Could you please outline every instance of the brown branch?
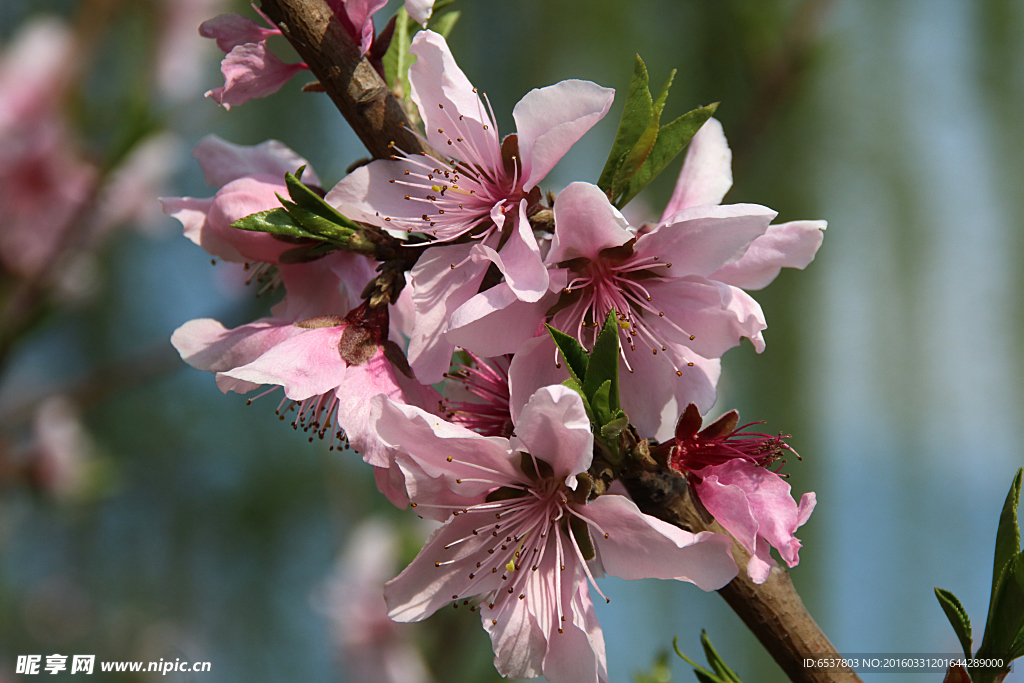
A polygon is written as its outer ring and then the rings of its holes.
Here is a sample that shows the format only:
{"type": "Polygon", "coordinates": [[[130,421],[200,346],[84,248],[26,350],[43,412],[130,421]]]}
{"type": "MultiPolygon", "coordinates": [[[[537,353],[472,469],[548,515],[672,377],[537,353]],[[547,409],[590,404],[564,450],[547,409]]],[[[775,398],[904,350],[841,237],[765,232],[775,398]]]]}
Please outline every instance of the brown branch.
{"type": "MultiPolygon", "coordinates": [[[[765,584],[754,584],[746,574],[750,553],[734,541],[732,550],[739,569],[739,575],[719,592],[794,683],[863,683],[851,669],[822,670],[804,667],[803,659],[809,655],[838,657],[835,649],[807,611],[788,574],[784,569],[775,566],[765,584]]],[[[702,531],[728,533],[695,504],[684,480],[670,475],[645,472],[621,479],[632,497],[643,512],[695,533],[702,531]]]]}
{"type": "Polygon", "coordinates": [[[374,68],[361,56],[359,47],[332,13],[324,0],[263,0],[260,7],[275,23],[299,54],[370,153],[376,158],[388,158],[392,152],[389,146],[391,142],[408,154],[431,151],[414,134],[400,103],[374,68]]]}

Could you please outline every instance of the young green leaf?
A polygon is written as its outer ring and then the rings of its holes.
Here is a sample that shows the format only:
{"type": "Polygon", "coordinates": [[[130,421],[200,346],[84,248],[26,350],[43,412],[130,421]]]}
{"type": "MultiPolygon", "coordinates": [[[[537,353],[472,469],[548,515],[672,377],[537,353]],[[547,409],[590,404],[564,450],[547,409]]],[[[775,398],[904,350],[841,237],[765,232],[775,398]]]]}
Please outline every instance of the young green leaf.
{"type": "Polygon", "coordinates": [[[619,350],[618,323],[616,311],[613,309],[608,313],[590,354],[586,377],[583,383],[583,388],[589,399],[593,397],[595,392],[606,382],[610,381],[608,409],[610,413],[614,413],[620,409],[618,376],[619,364],[619,350]]]}
{"type": "Polygon", "coordinates": [[[392,40],[382,60],[385,72],[385,79],[394,94],[401,99],[408,99],[411,93],[408,78],[408,69],[417,58],[410,53],[411,41],[412,36],[418,28],[415,22],[411,21],[404,7],[400,7],[395,16],[396,23],[392,40]]]}
{"type": "Polygon", "coordinates": [[[692,138],[717,109],[718,103],[713,104],[690,111],[659,129],[654,146],[646,157],[642,167],[630,179],[616,205],[620,209],[632,199],[654,179],[689,143],[692,138]]]}
{"type": "Polygon", "coordinates": [[[586,375],[589,359],[587,352],[576,339],[546,324],[548,331],[566,362],[569,373],[580,385],[579,392],[584,395],[583,386],[583,379],[586,375]]]}
{"type": "Polygon", "coordinates": [[[301,167],[299,171],[299,177],[290,173],[285,173],[286,187],[293,202],[307,211],[319,216],[328,221],[351,230],[359,230],[360,226],[340,213],[315,192],[301,182],[299,178],[305,167],[301,167]]]}
{"type": "Polygon", "coordinates": [[[627,154],[632,150],[650,123],[653,111],[653,104],[649,89],[649,79],[645,64],[637,54],[618,130],[606,163],[599,178],[597,185],[606,192],[610,190],[622,163],[627,154]]]}
{"type": "Polygon", "coordinates": [[[262,232],[300,238],[322,240],[325,239],[306,230],[290,217],[287,211],[283,208],[276,208],[248,215],[232,223],[231,227],[244,230],[262,232]]]}
{"type": "Polygon", "coordinates": [[[972,632],[968,614],[954,594],[949,591],[935,587],[935,593],[937,598],[956,634],[962,646],[966,658],[971,658],[972,646],[972,632]]]}
{"type": "MultiPolygon", "coordinates": [[[[1005,565],[993,603],[990,607],[990,617],[982,643],[975,655],[976,658],[988,659],[1001,657],[1005,660],[1011,660],[1024,654],[1021,650],[1014,646],[1021,644],[1024,627],[1024,553],[1017,554],[1005,565]]],[[[996,680],[999,670],[982,669],[976,674],[972,670],[972,679],[978,683],[985,683],[989,680],[996,680]]]]}
{"type": "Polygon", "coordinates": [[[694,673],[700,683],[742,683],[736,675],[722,660],[711,644],[705,633],[702,629],[702,643],[707,658],[715,671],[710,671],[700,666],[680,651],[678,647],[678,636],[673,641],[673,646],[677,655],[694,668],[694,673]]]}
{"type": "MultiPolygon", "coordinates": [[[[994,559],[993,578],[1000,576],[1005,565],[1016,555],[1020,552],[1020,534],[1017,516],[1024,468],[1020,468],[1015,477],[1005,500],[998,524],[994,559]]],[[[994,579],[990,599],[990,606],[993,604],[997,587],[994,579]]]]}
{"type": "Polygon", "coordinates": [[[638,672],[634,674],[634,683],[671,683],[672,676],[670,667],[668,665],[668,656],[666,652],[662,651],[656,657],[650,670],[645,672],[638,672]]]}
{"type": "Polygon", "coordinates": [[[461,11],[456,10],[445,13],[430,23],[429,28],[439,34],[447,40],[448,37],[461,15],[461,11]]]}
{"type": "Polygon", "coordinates": [[[737,675],[728,667],[714,648],[706,632],[702,628],[701,642],[707,659],[709,663],[722,680],[732,683],[742,683],[737,675]]]}

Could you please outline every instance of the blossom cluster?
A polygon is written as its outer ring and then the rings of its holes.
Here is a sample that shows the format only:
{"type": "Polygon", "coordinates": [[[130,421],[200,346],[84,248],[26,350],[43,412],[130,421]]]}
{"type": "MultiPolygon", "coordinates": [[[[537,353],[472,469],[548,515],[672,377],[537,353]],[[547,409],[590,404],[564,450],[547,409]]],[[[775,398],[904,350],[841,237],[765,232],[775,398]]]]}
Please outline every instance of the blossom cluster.
{"type": "MultiPolygon", "coordinates": [[[[711,118],[692,139],[674,193],[657,224],[631,225],[597,184],[573,182],[556,195],[542,192],[541,183],[563,155],[609,112],[615,92],[588,81],[569,80],[531,91],[512,110],[517,132],[501,137],[490,104],[464,76],[441,34],[423,29],[411,41],[410,94],[433,155],[402,151],[359,167],[327,191],[305,159],[276,141],[245,148],[208,136],[193,151],[215,193],[211,198],[164,198],[164,211],[182,222],[186,236],[219,260],[244,263],[265,288],[283,288],[284,296],[266,317],[230,330],[211,318],[189,321],[171,339],[187,364],[214,373],[221,391],[277,396],[280,418],[335,447],[354,448],[375,471],[377,487],[394,503],[440,523],[414,561],[382,589],[391,620],[417,621],[452,603],[478,613],[493,645],[499,673],[520,678],[544,675],[549,681],[607,681],[604,642],[591,597],[599,577],[675,579],[715,591],[739,572],[731,552],[733,538],[752,555],[746,571],[754,582],[766,581],[774,564],[769,545],[792,567],[801,544],[793,535],[814,508],[814,493],[795,503],[786,482],[768,467],[789,450],[782,438],[745,432],[728,416],[701,431],[701,416],[714,405],[721,355],[747,337],[759,353],[765,348],[766,317],[749,291],[767,286],[784,267],[805,268],[822,242],[823,220],[772,224],[777,212],[754,204],[721,204],[732,183],[730,151],[720,124],[711,118]],[[634,438],[647,441],[666,474],[685,478],[707,510],[732,534],[686,531],[642,512],[621,486],[603,487],[591,470],[603,449],[589,403],[576,389],[548,325],[593,350],[601,324],[613,311],[619,344],[618,392],[634,438]],[[396,277],[378,253],[334,247],[302,235],[238,229],[243,220],[281,210],[299,178],[309,193],[369,233],[400,244],[395,262],[407,264],[396,277]]],[[[201,29],[224,49],[226,86],[210,95],[226,106],[271,93],[300,66],[264,70],[268,30],[240,18],[220,17],[201,29]]],[[[365,54],[373,52],[372,3],[349,2],[334,8],[365,54]]]]}

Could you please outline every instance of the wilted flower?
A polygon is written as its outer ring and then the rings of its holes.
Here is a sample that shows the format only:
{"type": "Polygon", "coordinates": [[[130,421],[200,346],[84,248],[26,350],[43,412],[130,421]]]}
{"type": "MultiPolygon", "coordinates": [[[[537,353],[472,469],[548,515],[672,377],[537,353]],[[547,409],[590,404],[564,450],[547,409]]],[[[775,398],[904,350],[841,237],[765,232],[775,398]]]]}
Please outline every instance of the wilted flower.
{"type": "Polygon", "coordinates": [[[788,453],[797,453],[783,440],[788,437],[743,431],[754,423],[737,427],[738,412],[730,411],[704,429],[698,408],[691,403],[679,419],[674,440],[655,447],[654,452],[667,463],[667,468],[690,480],[701,502],[722,526],[726,528],[751,555],[747,568],[749,577],[756,583],[764,583],[776,561],[771,557],[769,544],[775,547],[789,567],[798,565],[801,542],[793,535],[808,519],[817,503],[814,492],[804,493],[798,506],[790,495],[791,487],[779,474],[766,468],[788,453]]]}

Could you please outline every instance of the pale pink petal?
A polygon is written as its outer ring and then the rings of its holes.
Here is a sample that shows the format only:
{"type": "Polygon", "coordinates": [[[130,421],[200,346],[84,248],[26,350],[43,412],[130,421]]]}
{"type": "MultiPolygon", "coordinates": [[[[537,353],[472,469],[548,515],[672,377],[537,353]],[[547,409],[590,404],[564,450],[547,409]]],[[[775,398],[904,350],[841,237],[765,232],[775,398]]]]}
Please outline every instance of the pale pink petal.
{"type": "Polygon", "coordinates": [[[813,492],[809,492],[802,495],[798,508],[797,527],[802,526],[807,522],[816,505],[816,494],[813,492]]]}
{"type": "Polygon", "coordinates": [[[575,475],[587,470],[593,460],[593,439],[590,422],[579,394],[565,386],[555,385],[542,388],[532,395],[524,408],[519,412],[511,445],[513,449],[528,453],[546,462],[552,467],[555,478],[562,479],[573,477],[570,487],[575,488],[575,475]]]}
{"type": "Polygon", "coordinates": [[[254,146],[238,145],[226,141],[215,135],[207,135],[198,142],[192,152],[192,156],[198,161],[202,169],[206,183],[211,186],[220,187],[240,178],[263,175],[273,176],[283,186],[285,173],[289,172],[296,173],[299,167],[306,166],[302,179],[306,184],[319,185],[320,181],[312,168],[308,165],[308,161],[277,140],[269,140],[254,146]]]}
{"type": "Polygon", "coordinates": [[[716,400],[716,386],[720,371],[720,360],[707,359],[685,347],[668,342],[666,351],[654,355],[638,346],[636,351],[625,350],[626,360],[620,362],[620,398],[623,409],[638,429],[642,438],[651,437],[663,441],[672,437],[676,420],[688,403],[695,403],[703,413],[709,410],[716,400]]]}
{"type": "Polygon", "coordinates": [[[276,92],[297,73],[308,68],[304,63],[286,64],[274,55],[267,47],[265,42],[238,45],[227,54],[221,64],[221,70],[225,78],[225,85],[207,92],[206,96],[212,98],[226,109],[243,104],[251,99],[266,97],[276,92]]]}
{"type": "Polygon", "coordinates": [[[498,673],[507,678],[535,678],[542,675],[543,658],[547,645],[546,635],[538,626],[525,600],[504,600],[496,609],[490,610],[481,605],[481,620],[484,628],[490,636],[495,657],[494,664],[498,673]]]}
{"type": "Polygon", "coordinates": [[[704,590],[717,590],[725,585],[737,575],[738,570],[730,551],[732,540],[725,535],[706,532],[693,534],[641,512],[632,501],[620,496],[604,495],[585,506],[576,506],[577,513],[591,523],[591,531],[604,572],[630,581],[645,578],[675,579],[692,582],[704,590]]]}
{"type": "Polygon", "coordinates": [[[171,342],[184,361],[194,368],[214,372],[222,372],[248,364],[274,346],[301,333],[302,329],[280,320],[264,319],[228,330],[220,322],[210,319],[196,319],[183,324],[172,335],[171,342]]]}
{"type": "Polygon", "coordinates": [[[208,212],[213,203],[213,198],[168,197],[159,198],[164,213],[180,221],[184,228],[183,232],[186,237],[211,254],[215,254],[228,261],[240,262],[245,260],[232,245],[217,233],[211,230],[204,230],[208,212]]]}
{"type": "MultiPolygon", "coordinates": [[[[501,485],[479,480],[495,478],[497,472],[508,481],[523,477],[517,466],[513,464],[507,440],[499,437],[485,437],[461,426],[450,423],[417,407],[397,403],[385,397],[377,397],[371,400],[371,423],[384,444],[408,454],[422,469],[424,476],[433,479],[443,477],[451,489],[466,498],[472,498],[501,485]],[[489,468],[495,472],[485,478],[480,467],[489,468]]],[[[415,478],[416,472],[407,472],[406,479],[410,495],[418,483],[415,478]]]]}
{"type": "Polygon", "coordinates": [[[721,206],[700,206],[688,208],[674,214],[669,219],[638,239],[635,248],[636,258],[658,257],[661,262],[673,264],[668,274],[694,274],[706,277],[723,266],[740,258],[756,238],[764,234],[777,212],[759,205],[738,204],[721,206]]]}
{"type": "Polygon", "coordinates": [[[200,240],[200,246],[213,255],[229,260],[232,253],[228,250],[212,251],[214,247],[226,243],[246,261],[276,263],[283,252],[296,248],[296,243],[284,241],[273,234],[243,230],[232,227],[232,223],[251,214],[282,207],[277,195],[288,196],[283,180],[269,175],[259,175],[252,177],[243,177],[228,183],[214,196],[200,240]]]}
{"type": "Polygon", "coordinates": [[[551,683],[595,683],[608,680],[605,668],[603,634],[599,627],[593,628],[597,622],[589,596],[585,601],[579,596],[589,590],[584,579],[571,582],[565,571],[562,578],[562,600],[569,608],[566,622],[559,623],[563,632],[559,633],[555,627],[548,632],[548,646],[543,663],[544,678],[551,683]],[[606,678],[600,678],[603,672],[606,678]]]}
{"type": "Polygon", "coordinates": [[[395,449],[391,449],[394,459],[391,469],[392,486],[396,488],[401,481],[401,491],[406,505],[411,501],[430,501],[429,504],[416,503],[416,513],[422,518],[439,522],[443,522],[449,518],[453,511],[458,511],[466,508],[466,506],[485,502],[486,494],[482,493],[476,497],[467,497],[453,491],[443,477],[429,477],[420,464],[408,455],[395,449]]]}
{"type": "Polygon", "coordinates": [[[375,483],[379,491],[394,505],[400,509],[405,509],[409,502],[406,490],[404,478],[401,469],[393,462],[387,467],[373,467],[375,483]]]}
{"type": "Polygon", "coordinates": [[[620,212],[612,206],[604,192],[594,184],[576,182],[569,185],[557,196],[554,209],[555,219],[555,231],[551,247],[546,259],[547,263],[552,264],[581,257],[596,260],[602,249],[621,246],[633,238],[633,233],[628,230],[628,224],[620,212]]]}
{"type": "MultiPolygon", "coordinates": [[[[815,499],[812,493],[804,496],[799,507],[791,495],[791,487],[785,480],[769,470],[759,467],[745,460],[735,459],[722,465],[705,468],[696,473],[699,478],[708,475],[716,478],[721,485],[738,487],[745,495],[750,514],[757,522],[757,534],[774,546],[790,567],[798,565],[801,542],[793,535],[801,524],[806,521],[814,507],[815,499]]],[[[713,509],[715,502],[706,508],[718,519],[720,515],[713,509]]],[[[727,513],[736,513],[735,507],[725,511],[727,520],[732,519],[727,513]]],[[[720,519],[721,524],[732,532],[728,524],[720,519]]]]}
{"type": "Polygon", "coordinates": [[[405,0],[405,8],[409,16],[420,25],[425,26],[431,15],[433,10],[434,0],[405,0]]]}
{"type": "Polygon", "coordinates": [[[756,290],[765,287],[777,277],[782,267],[803,269],[812,261],[823,240],[823,233],[827,224],[824,220],[812,221],[797,221],[769,226],[765,234],[755,239],[741,258],[718,269],[708,278],[750,290],[756,290]]]}
{"type": "MultiPolygon", "coordinates": [[[[327,194],[324,200],[350,219],[369,223],[384,228],[389,227],[384,217],[418,221],[424,213],[421,203],[406,198],[392,181],[401,178],[406,171],[420,173],[421,169],[406,159],[400,158],[393,160],[377,160],[356,169],[343,178],[327,194]]],[[[424,230],[429,225],[424,222],[424,230]]]]}
{"type": "Polygon", "coordinates": [[[294,322],[322,316],[334,316],[342,318],[352,309],[361,303],[361,291],[376,274],[374,270],[375,262],[359,254],[340,250],[311,262],[298,264],[278,265],[278,272],[285,287],[286,297],[279,312],[275,306],[274,315],[294,322]]]}
{"type": "Polygon", "coordinates": [[[475,244],[458,244],[430,248],[420,257],[412,271],[412,299],[417,313],[408,351],[409,361],[417,378],[426,383],[435,383],[441,381],[445,372],[449,369],[454,346],[444,335],[448,328],[448,320],[452,312],[476,294],[489,264],[485,258],[471,259],[475,244]]]}
{"type": "Polygon", "coordinates": [[[428,141],[434,148],[442,150],[447,148],[448,136],[438,130],[453,127],[452,117],[463,119],[459,127],[468,137],[468,145],[484,152],[493,152],[495,156],[494,168],[501,164],[496,154],[499,147],[498,133],[471,83],[456,63],[444,38],[433,31],[427,30],[417,33],[413,39],[410,52],[418,57],[409,70],[411,96],[423,117],[428,141]]]}
{"type": "Polygon", "coordinates": [[[50,17],[34,19],[28,22],[17,32],[0,57],[0,92],[4,93],[0,100],[0,130],[16,125],[33,123],[46,112],[51,111],[63,95],[74,74],[67,66],[75,57],[76,43],[72,32],[61,20],[50,17]]]}
{"type": "Polygon", "coordinates": [[[755,552],[757,535],[759,526],[751,511],[744,488],[730,482],[727,476],[724,480],[716,475],[716,468],[710,467],[700,470],[699,480],[695,487],[701,502],[717,521],[745,548],[751,553],[755,552]]]}
{"type": "Polygon", "coordinates": [[[689,276],[662,282],[652,282],[647,287],[653,305],[665,316],[649,316],[648,325],[664,338],[686,346],[705,358],[718,358],[727,350],[739,344],[742,337],[750,338],[758,352],[763,350],[764,342],[760,334],[767,326],[758,303],[741,290],[696,276],[689,276]]]}
{"type": "Polygon", "coordinates": [[[204,21],[199,27],[199,34],[203,37],[216,40],[217,46],[225,53],[229,53],[237,46],[249,43],[258,43],[266,40],[269,36],[280,34],[280,31],[263,28],[255,22],[236,13],[220,15],[212,19],[204,21]]]}
{"type": "Polygon", "coordinates": [[[758,537],[756,541],[756,552],[752,553],[748,562],[747,569],[747,573],[754,584],[762,584],[769,578],[771,569],[778,564],[771,555],[771,548],[767,541],[762,537],[758,537]]]}
{"type": "Polygon", "coordinates": [[[415,559],[400,575],[385,584],[384,595],[391,619],[401,622],[420,621],[453,602],[453,596],[468,597],[496,589],[501,582],[500,575],[488,572],[469,578],[474,571],[477,555],[474,543],[453,543],[469,536],[481,523],[481,514],[462,514],[450,518],[444,525],[432,533],[415,559]],[[438,566],[439,558],[444,557],[446,563],[438,566]]]}
{"type": "Polygon", "coordinates": [[[425,408],[432,407],[436,410],[441,397],[433,388],[420,385],[397,370],[385,354],[383,347],[378,347],[377,352],[368,360],[356,366],[349,366],[336,390],[338,426],[343,429],[352,447],[362,455],[364,461],[376,467],[388,466],[391,459],[387,445],[378,437],[374,427],[376,419],[371,401],[375,397],[384,396],[393,401],[425,408]]]}
{"type": "MultiPolygon", "coordinates": [[[[535,303],[548,292],[549,276],[540,254],[540,250],[526,214],[527,201],[524,199],[520,202],[518,215],[508,240],[498,252],[485,246],[485,250],[489,258],[498,268],[505,278],[505,282],[518,299],[530,303],[535,303]]],[[[504,222],[504,216],[500,213],[500,202],[492,212],[492,218],[499,230],[504,222]]]]}
{"type": "Polygon", "coordinates": [[[303,400],[332,390],[341,384],[348,369],[346,363],[341,357],[338,346],[342,332],[339,327],[325,327],[308,330],[275,346],[247,365],[224,372],[228,376],[258,384],[275,384],[284,387],[286,396],[293,400],[303,400]]]}
{"type": "Polygon", "coordinates": [[[732,154],[729,148],[720,122],[713,118],[705,123],[692,139],[673,193],[661,218],[661,223],[680,210],[694,206],[719,204],[732,185],[732,173],[731,168],[732,154]]]}
{"type": "MultiPolygon", "coordinates": [[[[486,357],[492,357],[508,353],[517,353],[520,346],[533,337],[546,312],[558,300],[558,292],[551,292],[538,302],[533,304],[520,300],[506,282],[499,284],[474,296],[451,314],[445,339],[451,343],[486,357]]],[[[564,271],[555,274],[564,286],[564,271]]]]}
{"type": "Polygon", "coordinates": [[[614,98],[614,89],[605,88],[588,81],[578,80],[566,80],[551,86],[532,90],[519,101],[512,112],[516,124],[520,156],[525,178],[523,189],[529,191],[541,181],[569,149],[576,142],[595,124],[605,116],[614,98]]]}
{"type": "Polygon", "coordinates": [[[515,353],[509,368],[509,386],[511,414],[514,424],[519,418],[520,411],[534,393],[542,387],[561,383],[570,377],[563,362],[560,367],[556,364],[556,347],[549,334],[545,330],[541,335],[524,342],[515,353]]]}
{"type": "MultiPolygon", "coordinates": [[[[372,44],[374,36],[373,15],[387,4],[387,0],[340,0],[346,17],[357,34],[352,37],[360,42],[361,54],[365,55],[369,50],[372,44]]],[[[336,8],[339,0],[334,0],[331,4],[336,8]]]]}

